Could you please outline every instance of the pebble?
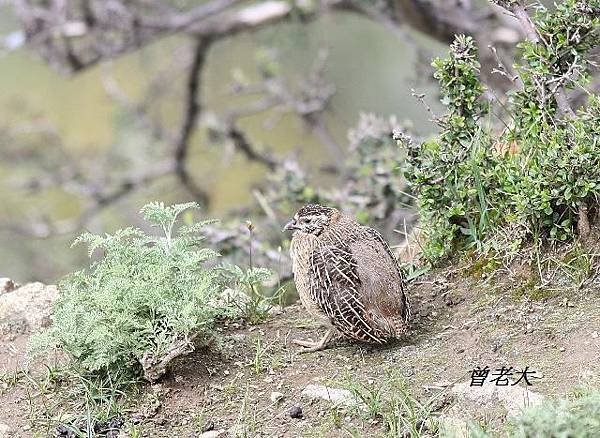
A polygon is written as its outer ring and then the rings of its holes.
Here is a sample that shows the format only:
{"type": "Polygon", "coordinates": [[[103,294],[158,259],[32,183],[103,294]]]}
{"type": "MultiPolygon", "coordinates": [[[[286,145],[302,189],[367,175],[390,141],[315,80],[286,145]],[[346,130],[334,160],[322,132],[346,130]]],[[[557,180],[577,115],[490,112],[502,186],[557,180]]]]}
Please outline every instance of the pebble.
{"type": "Polygon", "coordinates": [[[216,438],[224,436],[228,433],[224,430],[211,430],[213,431],[208,431],[203,433],[199,435],[199,438],[216,438]]]}
{"type": "Polygon", "coordinates": [[[303,418],[303,411],[301,407],[297,405],[293,406],[289,409],[289,414],[291,418],[294,418],[299,419],[303,418]]]}
{"type": "Polygon", "coordinates": [[[215,424],[213,420],[208,420],[204,425],[201,430],[204,434],[204,432],[213,431],[215,427],[215,424]]]}
{"type": "Polygon", "coordinates": [[[274,391],[274,392],[271,393],[270,398],[273,403],[277,402],[283,399],[284,398],[284,394],[283,393],[274,391]]]}
{"type": "Polygon", "coordinates": [[[353,406],[361,405],[363,403],[350,391],[345,389],[328,387],[316,384],[310,384],[304,388],[301,394],[304,397],[312,399],[322,399],[330,402],[336,405],[353,406]]]}
{"type": "Polygon", "coordinates": [[[4,278],[0,278],[0,294],[10,292],[16,288],[17,286],[10,278],[2,277],[4,278]]]}
{"type": "Polygon", "coordinates": [[[11,432],[11,430],[9,426],[3,423],[0,423],[0,437],[8,436],[11,432]]]}

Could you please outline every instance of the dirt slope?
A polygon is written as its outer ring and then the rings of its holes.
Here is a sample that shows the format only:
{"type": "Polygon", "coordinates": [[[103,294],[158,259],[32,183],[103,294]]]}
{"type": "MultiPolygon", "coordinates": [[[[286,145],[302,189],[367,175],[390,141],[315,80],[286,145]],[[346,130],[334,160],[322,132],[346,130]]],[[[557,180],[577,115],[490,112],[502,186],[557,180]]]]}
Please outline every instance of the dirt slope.
{"type": "MultiPolygon", "coordinates": [[[[231,322],[221,327],[222,339],[210,349],[199,349],[176,363],[171,373],[158,385],[148,386],[129,416],[137,423],[128,430],[151,437],[226,436],[271,436],[294,437],[327,436],[376,436],[386,434],[386,415],[371,415],[353,407],[336,406],[328,401],[312,399],[301,394],[307,385],[318,383],[333,388],[346,388],[358,385],[381,391],[382,400],[393,395],[388,388],[390,379],[402,379],[415,400],[425,403],[433,399],[432,411],[459,423],[466,418],[478,421],[493,429],[506,422],[508,408],[499,403],[468,403],[452,390],[452,384],[470,382],[471,371],[476,367],[528,369],[536,372],[529,390],[542,395],[563,396],[579,386],[600,387],[600,288],[596,285],[541,301],[532,301],[504,287],[494,288],[481,282],[446,272],[422,278],[411,286],[414,318],[410,336],[402,342],[381,348],[344,343],[323,352],[299,354],[299,347],[290,343],[293,338],[317,338],[322,333],[297,304],[279,311],[266,323],[253,327],[231,322]],[[294,415],[302,418],[292,418],[289,410],[296,406],[294,415]]],[[[10,385],[6,376],[22,362],[25,334],[10,334],[0,339],[0,351],[4,357],[0,364],[6,373],[0,387],[0,437],[3,423],[11,430],[5,436],[33,436],[24,385],[10,385]]],[[[129,436],[123,428],[120,436],[129,436]]]]}

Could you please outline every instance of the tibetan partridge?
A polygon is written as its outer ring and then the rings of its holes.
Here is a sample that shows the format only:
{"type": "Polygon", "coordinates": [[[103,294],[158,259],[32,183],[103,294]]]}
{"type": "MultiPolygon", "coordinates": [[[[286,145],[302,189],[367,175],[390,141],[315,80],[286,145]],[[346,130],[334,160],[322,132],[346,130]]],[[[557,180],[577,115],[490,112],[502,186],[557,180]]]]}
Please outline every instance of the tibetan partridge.
{"type": "Polygon", "coordinates": [[[388,245],[379,232],[369,227],[363,226],[350,217],[341,213],[337,209],[315,204],[303,206],[283,230],[294,230],[290,249],[295,283],[302,303],[310,314],[323,320],[328,327],[326,335],[319,342],[293,341],[313,351],[325,348],[335,334],[358,341],[382,344],[399,337],[406,332],[410,311],[402,272],[388,245]]]}

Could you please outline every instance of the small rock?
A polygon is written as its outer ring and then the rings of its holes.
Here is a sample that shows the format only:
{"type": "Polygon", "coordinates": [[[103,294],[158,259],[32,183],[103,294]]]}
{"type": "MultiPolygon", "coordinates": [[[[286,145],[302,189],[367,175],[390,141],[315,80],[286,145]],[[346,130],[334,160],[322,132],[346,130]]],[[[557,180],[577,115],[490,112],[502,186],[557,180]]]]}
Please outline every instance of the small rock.
{"type": "Polygon", "coordinates": [[[284,398],[284,394],[283,393],[274,391],[274,392],[271,393],[270,398],[273,403],[275,403],[283,399],[284,398]]]}
{"type": "Polygon", "coordinates": [[[305,387],[301,394],[306,397],[313,399],[319,398],[333,403],[337,405],[352,406],[356,406],[360,404],[360,402],[349,390],[336,388],[332,388],[321,385],[312,384],[305,387]]]}
{"type": "Polygon", "coordinates": [[[3,423],[0,423],[0,438],[8,437],[11,432],[11,430],[9,426],[3,423]]]}
{"type": "Polygon", "coordinates": [[[224,430],[212,430],[203,433],[199,435],[199,438],[217,438],[223,436],[228,432],[224,430]]]}
{"type": "Polygon", "coordinates": [[[280,315],[284,313],[284,309],[282,306],[278,305],[275,305],[268,310],[268,311],[270,315],[275,316],[280,315]]]}
{"type": "Polygon", "coordinates": [[[30,332],[35,332],[48,325],[52,304],[58,296],[58,289],[54,286],[47,286],[41,283],[31,283],[10,291],[0,293],[0,333],[4,334],[30,332]]]}
{"type": "Polygon", "coordinates": [[[203,426],[201,430],[202,433],[206,432],[213,431],[215,427],[215,425],[214,421],[209,419],[203,426]]]}
{"type": "Polygon", "coordinates": [[[73,430],[62,424],[57,427],[55,432],[56,432],[55,436],[62,438],[64,437],[67,438],[75,437],[76,436],[73,430]]]}
{"type": "Polygon", "coordinates": [[[599,336],[599,332],[597,331],[595,331],[591,333],[591,337],[594,338],[598,338],[599,336]]]}
{"type": "Polygon", "coordinates": [[[303,418],[303,411],[301,407],[297,405],[293,406],[289,409],[289,414],[291,418],[294,418],[299,419],[303,418]]]}
{"type": "Polygon", "coordinates": [[[544,396],[521,386],[498,386],[490,384],[486,384],[481,387],[474,387],[470,386],[470,381],[455,385],[452,389],[452,392],[457,399],[458,404],[461,404],[460,399],[469,400],[475,403],[476,406],[483,407],[495,405],[499,404],[504,407],[510,416],[514,417],[520,414],[521,410],[527,407],[535,406],[543,401],[544,396]]]}
{"type": "Polygon", "coordinates": [[[6,293],[11,291],[18,287],[18,285],[13,282],[10,278],[4,277],[0,279],[0,294],[6,293]]]}

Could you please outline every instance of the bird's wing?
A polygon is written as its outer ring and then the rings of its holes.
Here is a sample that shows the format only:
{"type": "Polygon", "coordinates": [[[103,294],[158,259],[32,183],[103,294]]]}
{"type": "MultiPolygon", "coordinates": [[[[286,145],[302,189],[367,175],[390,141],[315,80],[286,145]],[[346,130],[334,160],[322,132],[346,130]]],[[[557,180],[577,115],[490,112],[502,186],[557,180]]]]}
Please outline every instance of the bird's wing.
{"type": "Polygon", "coordinates": [[[374,324],[368,311],[361,299],[359,291],[361,284],[358,269],[358,264],[349,247],[338,245],[336,246],[324,246],[315,250],[311,257],[310,289],[312,300],[320,306],[331,322],[342,334],[355,339],[379,343],[385,342],[386,335],[374,324]]]}
{"type": "MultiPolygon", "coordinates": [[[[388,244],[381,234],[377,230],[363,225],[362,229],[367,240],[369,240],[374,244],[373,246],[376,250],[376,254],[372,262],[372,266],[366,271],[381,276],[386,267],[394,271],[393,273],[387,272],[388,275],[392,274],[391,281],[380,292],[390,294],[390,301],[395,301],[399,298],[402,308],[402,317],[406,322],[410,317],[410,307],[406,292],[406,287],[404,274],[396,258],[393,254],[388,244]],[[383,248],[383,254],[379,255],[379,248],[383,248]]],[[[369,249],[363,249],[363,253],[369,252],[369,249]]],[[[364,258],[369,259],[367,253],[364,258]]],[[[363,248],[365,247],[363,242],[363,248]]]]}

